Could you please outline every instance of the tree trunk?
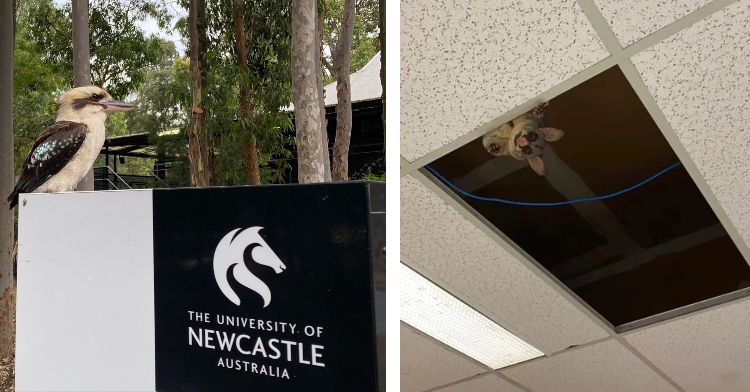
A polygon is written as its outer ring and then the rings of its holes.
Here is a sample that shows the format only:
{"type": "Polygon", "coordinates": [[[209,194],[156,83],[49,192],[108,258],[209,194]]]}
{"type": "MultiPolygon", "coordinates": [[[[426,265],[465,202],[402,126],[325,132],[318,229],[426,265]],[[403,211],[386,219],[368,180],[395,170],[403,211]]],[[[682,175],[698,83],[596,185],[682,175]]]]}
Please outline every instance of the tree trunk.
{"type": "Polygon", "coordinates": [[[13,122],[12,110],[14,34],[13,27],[13,4],[9,1],[0,1],[0,60],[0,94],[0,263],[0,357],[6,357],[13,354],[13,285],[14,216],[6,199],[12,192],[14,185],[14,177],[13,122]]]}
{"type": "Polygon", "coordinates": [[[333,165],[332,176],[334,181],[348,181],[348,157],[352,126],[351,90],[349,73],[352,45],[355,8],[356,0],[345,0],[341,29],[334,57],[334,66],[336,73],[338,103],[336,107],[337,117],[336,136],[333,148],[333,165]]]}
{"type": "Polygon", "coordinates": [[[188,26],[189,31],[190,77],[192,100],[191,119],[189,133],[189,153],[191,186],[205,187],[210,185],[211,161],[208,149],[209,145],[204,128],[205,121],[204,88],[206,80],[205,61],[205,46],[206,36],[205,7],[204,0],[190,0],[188,26]]]}
{"type": "MultiPolygon", "coordinates": [[[[74,87],[87,86],[91,84],[90,58],[89,27],[89,0],[72,0],[72,22],[73,44],[73,79],[74,87]]],[[[93,170],[89,170],[85,177],[76,185],[76,191],[94,191],[94,183],[93,170]]]]}
{"type": "Polygon", "coordinates": [[[245,163],[248,171],[248,184],[253,185],[261,185],[258,152],[256,145],[255,140],[252,136],[245,136],[243,139],[243,150],[245,163]]]}
{"type": "Polygon", "coordinates": [[[326,6],[324,1],[322,1],[322,12],[319,13],[317,27],[320,45],[320,59],[317,72],[318,78],[318,91],[321,116],[321,131],[324,148],[322,150],[324,169],[325,182],[329,182],[332,180],[331,173],[331,166],[329,150],[329,142],[327,130],[327,121],[325,117],[325,92],[323,86],[323,58],[323,49],[322,45],[324,29],[326,6]]]}
{"type": "Polygon", "coordinates": [[[15,40],[15,38],[17,31],[17,24],[18,4],[18,0],[12,0],[13,18],[13,36],[15,40]]]}
{"type": "Polygon", "coordinates": [[[325,182],[325,165],[322,158],[323,141],[321,133],[321,115],[319,95],[319,80],[317,76],[319,69],[319,63],[320,41],[317,37],[317,7],[316,0],[292,0],[292,75],[293,101],[295,109],[295,121],[298,157],[298,179],[300,183],[310,183],[325,182]]]}
{"type": "Polygon", "coordinates": [[[386,157],[386,80],[386,4],[385,0],[379,0],[379,36],[381,56],[381,66],[380,75],[382,91],[382,119],[384,143],[383,148],[384,153],[383,158],[384,167],[385,167],[386,157]]]}
{"type": "Polygon", "coordinates": [[[233,0],[233,13],[235,40],[235,52],[237,59],[237,64],[240,74],[239,99],[239,115],[241,131],[243,139],[243,149],[248,178],[249,185],[260,185],[260,172],[258,154],[255,141],[255,135],[253,135],[248,123],[251,112],[250,88],[248,78],[248,52],[246,38],[244,18],[244,2],[241,0],[233,0]]]}

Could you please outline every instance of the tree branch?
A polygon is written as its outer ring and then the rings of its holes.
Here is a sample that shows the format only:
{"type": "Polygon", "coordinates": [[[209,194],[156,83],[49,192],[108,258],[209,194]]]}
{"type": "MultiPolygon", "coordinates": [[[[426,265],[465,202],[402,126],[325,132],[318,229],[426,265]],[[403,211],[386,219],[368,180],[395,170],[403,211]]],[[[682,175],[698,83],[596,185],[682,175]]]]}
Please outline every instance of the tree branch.
{"type": "Polygon", "coordinates": [[[331,53],[332,58],[335,58],[337,55],[337,45],[334,44],[331,39],[330,36],[326,36],[328,37],[325,37],[325,42],[327,46],[328,46],[331,53]]]}
{"type": "Polygon", "coordinates": [[[336,75],[333,64],[332,64],[324,57],[322,57],[322,62],[328,72],[330,73],[331,77],[335,78],[336,75]]]}

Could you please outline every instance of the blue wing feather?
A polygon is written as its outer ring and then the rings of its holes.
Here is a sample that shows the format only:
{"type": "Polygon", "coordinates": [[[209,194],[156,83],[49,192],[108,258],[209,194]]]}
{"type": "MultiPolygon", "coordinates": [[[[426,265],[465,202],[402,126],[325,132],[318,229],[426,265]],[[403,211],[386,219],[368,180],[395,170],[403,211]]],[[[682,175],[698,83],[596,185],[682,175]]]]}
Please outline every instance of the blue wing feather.
{"type": "Polygon", "coordinates": [[[41,134],[34,144],[24,161],[15,187],[8,199],[11,210],[18,202],[18,194],[34,191],[46,182],[51,177],[59,172],[80,149],[88,132],[87,126],[82,123],[67,121],[60,121],[55,123],[41,134]]]}

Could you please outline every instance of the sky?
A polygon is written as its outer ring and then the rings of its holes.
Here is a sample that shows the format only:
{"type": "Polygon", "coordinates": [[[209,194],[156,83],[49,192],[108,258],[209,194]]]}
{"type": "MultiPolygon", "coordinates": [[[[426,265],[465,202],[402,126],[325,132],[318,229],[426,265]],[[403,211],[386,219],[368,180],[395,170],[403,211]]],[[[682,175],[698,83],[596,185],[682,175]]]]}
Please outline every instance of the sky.
{"type": "MultiPolygon", "coordinates": [[[[180,41],[180,37],[176,30],[160,30],[157,25],[156,21],[152,18],[148,18],[148,19],[140,23],[140,26],[147,35],[156,35],[162,38],[173,41],[179,54],[184,54],[185,47],[180,41]]],[[[169,11],[173,16],[173,24],[181,17],[186,16],[185,10],[175,4],[169,4],[168,7],[169,11]]],[[[70,0],[53,0],[53,3],[59,6],[70,3],[70,0]]]]}

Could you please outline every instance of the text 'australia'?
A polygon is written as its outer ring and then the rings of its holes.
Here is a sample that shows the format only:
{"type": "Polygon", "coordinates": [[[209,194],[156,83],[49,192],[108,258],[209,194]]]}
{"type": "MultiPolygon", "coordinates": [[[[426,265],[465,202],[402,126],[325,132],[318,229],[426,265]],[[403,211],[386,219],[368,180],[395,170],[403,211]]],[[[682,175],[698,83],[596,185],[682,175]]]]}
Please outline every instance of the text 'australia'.
{"type": "Polygon", "coordinates": [[[266,365],[259,365],[255,363],[228,358],[219,358],[218,364],[217,366],[231,369],[240,370],[257,374],[288,379],[290,379],[287,370],[279,367],[266,365]]]}

